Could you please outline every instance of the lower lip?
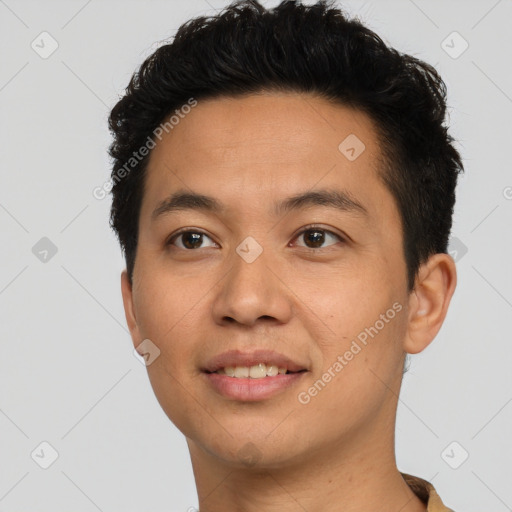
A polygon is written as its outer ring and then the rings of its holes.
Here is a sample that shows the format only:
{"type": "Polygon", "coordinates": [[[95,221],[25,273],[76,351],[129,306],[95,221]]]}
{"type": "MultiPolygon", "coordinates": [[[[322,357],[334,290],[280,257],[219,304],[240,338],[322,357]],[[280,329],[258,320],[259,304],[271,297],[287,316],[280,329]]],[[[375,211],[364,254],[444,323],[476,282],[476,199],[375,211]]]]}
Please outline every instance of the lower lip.
{"type": "Polygon", "coordinates": [[[218,393],[228,398],[241,401],[258,401],[270,398],[292,386],[300,380],[305,372],[296,372],[298,373],[279,374],[275,376],[265,377],[259,379],[247,378],[237,378],[215,373],[204,373],[209,382],[218,393]]]}

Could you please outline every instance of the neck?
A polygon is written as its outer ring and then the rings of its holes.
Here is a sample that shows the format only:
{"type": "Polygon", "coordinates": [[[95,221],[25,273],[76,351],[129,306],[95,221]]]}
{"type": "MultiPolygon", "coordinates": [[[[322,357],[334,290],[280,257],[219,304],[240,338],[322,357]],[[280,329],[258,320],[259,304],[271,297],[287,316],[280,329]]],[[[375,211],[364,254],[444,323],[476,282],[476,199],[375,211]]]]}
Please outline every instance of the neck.
{"type": "Polygon", "coordinates": [[[243,467],[220,459],[206,452],[190,439],[188,441],[199,500],[199,512],[278,512],[305,510],[312,512],[365,512],[378,509],[395,510],[402,512],[426,512],[426,507],[406,484],[397,468],[394,453],[394,432],[388,430],[384,436],[381,430],[378,436],[369,437],[360,432],[359,439],[353,438],[349,444],[345,441],[338,446],[329,445],[302,456],[298,459],[269,463],[262,459],[251,467],[243,467]]]}

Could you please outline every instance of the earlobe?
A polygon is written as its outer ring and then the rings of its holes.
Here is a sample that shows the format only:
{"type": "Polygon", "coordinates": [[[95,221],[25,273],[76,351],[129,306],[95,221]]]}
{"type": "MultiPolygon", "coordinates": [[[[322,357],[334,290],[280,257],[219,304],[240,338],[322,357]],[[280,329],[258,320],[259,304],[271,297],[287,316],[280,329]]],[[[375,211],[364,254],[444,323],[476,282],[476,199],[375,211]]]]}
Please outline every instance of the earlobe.
{"type": "Polygon", "coordinates": [[[409,302],[409,314],[407,334],[404,340],[404,351],[413,354],[423,351],[433,340],[439,331],[445,319],[450,302],[456,287],[456,268],[454,260],[450,255],[443,253],[433,254],[421,267],[416,278],[415,289],[411,292],[409,302]]]}
{"type": "Polygon", "coordinates": [[[125,269],[121,275],[121,288],[124,308],[126,321],[131,335],[134,346],[140,341],[140,336],[137,324],[133,299],[132,285],[130,284],[127,271],[125,269]]]}

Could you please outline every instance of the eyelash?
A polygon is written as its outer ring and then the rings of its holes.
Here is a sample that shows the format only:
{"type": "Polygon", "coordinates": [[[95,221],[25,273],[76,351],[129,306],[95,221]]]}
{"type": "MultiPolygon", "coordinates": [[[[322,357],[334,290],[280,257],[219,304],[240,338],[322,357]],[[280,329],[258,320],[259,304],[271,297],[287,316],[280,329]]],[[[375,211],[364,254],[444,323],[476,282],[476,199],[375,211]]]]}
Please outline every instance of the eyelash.
{"type": "MultiPolygon", "coordinates": [[[[340,242],[345,243],[346,241],[342,236],[337,234],[332,231],[316,225],[309,225],[304,227],[301,231],[294,236],[293,240],[298,238],[307,232],[316,230],[332,235],[337,238],[338,238],[340,242]]],[[[201,230],[197,229],[183,228],[171,236],[167,241],[165,245],[168,246],[172,246],[174,242],[179,236],[188,233],[201,234],[211,239],[211,237],[201,230]]],[[[303,247],[312,251],[318,251],[323,249],[327,249],[332,246],[320,248],[315,248],[303,247]]],[[[177,248],[186,251],[191,252],[199,249],[183,249],[179,247],[177,248]]]]}

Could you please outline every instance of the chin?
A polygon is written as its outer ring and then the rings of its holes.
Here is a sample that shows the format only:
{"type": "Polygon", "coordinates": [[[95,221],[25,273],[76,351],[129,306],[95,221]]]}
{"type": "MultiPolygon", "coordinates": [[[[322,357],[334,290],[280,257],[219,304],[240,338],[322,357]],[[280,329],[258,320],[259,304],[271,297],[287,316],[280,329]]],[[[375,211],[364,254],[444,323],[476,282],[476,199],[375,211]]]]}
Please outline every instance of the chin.
{"type": "Polygon", "coordinates": [[[280,468],[294,465],[306,455],[297,442],[288,436],[284,439],[278,436],[273,437],[266,434],[256,435],[248,435],[247,431],[231,437],[227,434],[214,438],[202,439],[196,436],[189,438],[189,449],[190,447],[190,440],[213,458],[222,462],[226,465],[235,468],[245,468],[253,471],[280,468]]]}

